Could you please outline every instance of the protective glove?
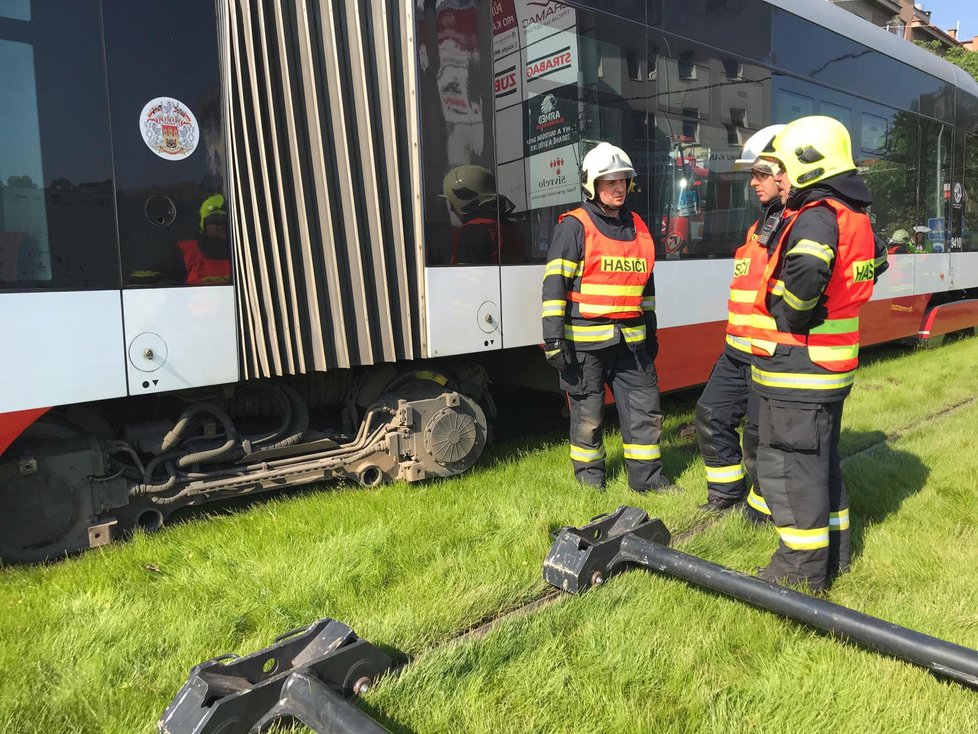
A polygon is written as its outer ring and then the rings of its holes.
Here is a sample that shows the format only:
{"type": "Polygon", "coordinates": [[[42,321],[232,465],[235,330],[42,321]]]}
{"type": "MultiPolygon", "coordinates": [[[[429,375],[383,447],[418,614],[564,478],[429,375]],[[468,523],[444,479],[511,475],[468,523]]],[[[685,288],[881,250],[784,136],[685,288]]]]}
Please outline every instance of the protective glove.
{"type": "Polygon", "coordinates": [[[570,360],[569,350],[564,339],[554,338],[545,341],[544,345],[546,358],[548,362],[558,373],[562,373],[569,366],[570,360]]]}

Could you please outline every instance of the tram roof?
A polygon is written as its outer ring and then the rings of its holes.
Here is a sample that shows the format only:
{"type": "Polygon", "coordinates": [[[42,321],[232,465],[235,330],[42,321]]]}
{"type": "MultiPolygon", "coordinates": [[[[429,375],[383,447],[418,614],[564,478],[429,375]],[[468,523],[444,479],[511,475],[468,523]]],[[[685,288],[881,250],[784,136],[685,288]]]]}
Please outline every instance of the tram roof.
{"type": "Polygon", "coordinates": [[[768,4],[806,19],[911,66],[978,96],[978,82],[965,71],[930,52],[885,30],[846,10],[824,0],[763,0],[768,4]]]}

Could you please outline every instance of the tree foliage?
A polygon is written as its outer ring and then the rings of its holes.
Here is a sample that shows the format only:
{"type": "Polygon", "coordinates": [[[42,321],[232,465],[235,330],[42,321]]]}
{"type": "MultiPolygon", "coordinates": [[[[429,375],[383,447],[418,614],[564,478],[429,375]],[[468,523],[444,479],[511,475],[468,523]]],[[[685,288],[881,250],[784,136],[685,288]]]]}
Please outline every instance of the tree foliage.
{"type": "Polygon", "coordinates": [[[928,42],[914,42],[919,46],[933,53],[962,68],[978,80],[978,52],[970,51],[962,47],[954,47],[947,49],[935,40],[928,42]]]}

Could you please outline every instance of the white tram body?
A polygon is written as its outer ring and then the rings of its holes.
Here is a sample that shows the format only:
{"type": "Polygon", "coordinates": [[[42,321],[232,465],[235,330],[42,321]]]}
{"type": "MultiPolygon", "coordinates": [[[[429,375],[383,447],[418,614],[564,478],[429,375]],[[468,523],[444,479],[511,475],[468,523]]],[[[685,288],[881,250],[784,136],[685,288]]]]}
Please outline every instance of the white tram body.
{"type": "Polygon", "coordinates": [[[629,152],[640,174],[630,204],[648,222],[657,240],[656,277],[662,387],[668,390],[702,383],[722,347],[732,256],[758,209],[733,160],[754,130],[811,113],[843,120],[853,136],[855,160],[877,198],[872,213],[878,232],[899,241],[862,321],[863,343],[939,335],[978,324],[978,82],[959,69],[821,0],[579,0],[447,0],[321,3],[310,0],[151,3],[140,0],[9,1],[0,8],[0,557],[28,561],[101,544],[132,527],[157,527],[173,509],[217,498],[346,476],[365,484],[459,473],[476,461],[486,441],[489,380],[557,387],[540,356],[540,284],[555,217],[580,202],[578,162],[590,143],[609,139],[629,152]],[[479,166],[493,176],[496,204],[479,214],[497,238],[471,255],[472,215],[451,200],[469,195],[445,177],[460,166],[479,166]]]}

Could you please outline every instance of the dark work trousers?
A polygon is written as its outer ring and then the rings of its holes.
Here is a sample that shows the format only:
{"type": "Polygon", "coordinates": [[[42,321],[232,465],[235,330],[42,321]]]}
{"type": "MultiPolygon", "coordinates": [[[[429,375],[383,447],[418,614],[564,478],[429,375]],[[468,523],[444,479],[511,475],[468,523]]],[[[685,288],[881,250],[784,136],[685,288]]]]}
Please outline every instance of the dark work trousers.
{"type": "MultiPolygon", "coordinates": [[[[698,445],[706,467],[708,496],[737,501],[745,499],[747,495],[747,474],[753,479],[754,459],[756,455],[756,442],[752,446],[754,453],[741,451],[741,439],[738,430],[743,419],[748,413],[748,402],[752,384],[750,355],[745,355],[745,360],[736,359],[725,351],[718,360],[703,392],[696,405],[696,428],[698,445]]],[[[745,449],[747,444],[745,428],[745,449]]]]}
{"type": "Polygon", "coordinates": [[[758,417],[759,440],[758,457],[758,477],[780,538],[779,545],[769,564],[759,575],[769,581],[807,584],[814,591],[822,591],[835,576],[848,570],[850,558],[849,518],[848,501],[843,480],[839,447],[843,402],[803,403],[775,400],[761,396],[759,400],[758,417]]]}
{"type": "Polygon", "coordinates": [[[643,348],[633,352],[624,342],[600,350],[572,352],[571,364],[561,375],[561,386],[568,394],[570,410],[570,451],[576,478],[584,484],[603,488],[605,481],[605,452],[603,444],[603,418],[606,382],[611,386],[618,409],[629,487],[639,492],[669,485],[663,476],[660,443],[662,420],[657,375],[652,358],[643,348]]]}

